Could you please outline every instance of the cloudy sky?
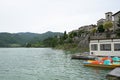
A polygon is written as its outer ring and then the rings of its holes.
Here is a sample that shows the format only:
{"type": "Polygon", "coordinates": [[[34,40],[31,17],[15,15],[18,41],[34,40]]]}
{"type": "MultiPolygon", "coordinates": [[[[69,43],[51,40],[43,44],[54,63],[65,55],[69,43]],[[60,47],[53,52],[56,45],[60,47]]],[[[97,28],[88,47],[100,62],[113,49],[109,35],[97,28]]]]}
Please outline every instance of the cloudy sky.
{"type": "Polygon", "coordinates": [[[111,11],[114,13],[120,10],[120,0],[0,0],[0,32],[9,32],[13,33],[20,32],[29,32],[42,33],[47,31],[60,32],[64,32],[65,30],[68,32],[72,30],[77,29],[81,26],[86,25],[92,24],[96,24],[96,21],[101,18],[105,18],[104,13],[111,11]]]}

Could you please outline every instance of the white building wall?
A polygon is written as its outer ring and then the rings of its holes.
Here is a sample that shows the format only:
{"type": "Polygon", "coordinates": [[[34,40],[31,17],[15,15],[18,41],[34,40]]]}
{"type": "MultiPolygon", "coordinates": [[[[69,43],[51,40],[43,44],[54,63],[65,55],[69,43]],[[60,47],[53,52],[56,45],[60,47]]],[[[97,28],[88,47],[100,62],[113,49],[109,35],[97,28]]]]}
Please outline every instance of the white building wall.
{"type": "Polygon", "coordinates": [[[113,39],[109,39],[107,40],[91,40],[90,43],[89,48],[90,46],[90,53],[93,53],[94,55],[101,56],[120,56],[120,51],[114,51],[114,44],[116,43],[120,43],[120,39],[115,39],[111,40],[113,39]],[[100,44],[111,44],[111,51],[101,51],[100,48],[100,44]],[[98,50],[94,51],[96,50],[91,50],[91,44],[97,44],[98,46],[98,50]]]}

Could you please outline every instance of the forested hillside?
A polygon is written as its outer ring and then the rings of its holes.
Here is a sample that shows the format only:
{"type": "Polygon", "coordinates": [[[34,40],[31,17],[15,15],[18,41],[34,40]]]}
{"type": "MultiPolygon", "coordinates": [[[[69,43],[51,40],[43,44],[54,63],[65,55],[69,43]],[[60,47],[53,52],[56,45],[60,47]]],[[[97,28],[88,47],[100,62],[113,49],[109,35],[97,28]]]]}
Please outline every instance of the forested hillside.
{"type": "Polygon", "coordinates": [[[42,34],[32,33],[27,32],[23,33],[9,33],[3,32],[5,33],[0,33],[0,47],[21,47],[26,46],[27,43],[34,43],[40,41],[41,41],[50,37],[54,37],[60,35],[62,35],[62,33],[56,32],[52,32],[48,31],[48,32],[42,34]]]}

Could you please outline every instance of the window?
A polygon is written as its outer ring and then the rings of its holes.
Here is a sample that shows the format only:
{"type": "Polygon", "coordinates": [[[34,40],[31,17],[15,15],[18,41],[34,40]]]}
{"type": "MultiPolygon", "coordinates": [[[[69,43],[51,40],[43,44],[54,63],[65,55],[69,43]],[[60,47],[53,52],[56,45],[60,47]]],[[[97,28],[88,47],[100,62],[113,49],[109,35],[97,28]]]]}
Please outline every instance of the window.
{"type": "Polygon", "coordinates": [[[98,50],[98,45],[96,44],[91,44],[91,50],[98,50]]]}
{"type": "Polygon", "coordinates": [[[120,43],[115,43],[114,46],[114,51],[120,51],[120,43]]]}
{"type": "Polygon", "coordinates": [[[100,50],[103,51],[111,51],[111,44],[100,44],[100,50]]]}

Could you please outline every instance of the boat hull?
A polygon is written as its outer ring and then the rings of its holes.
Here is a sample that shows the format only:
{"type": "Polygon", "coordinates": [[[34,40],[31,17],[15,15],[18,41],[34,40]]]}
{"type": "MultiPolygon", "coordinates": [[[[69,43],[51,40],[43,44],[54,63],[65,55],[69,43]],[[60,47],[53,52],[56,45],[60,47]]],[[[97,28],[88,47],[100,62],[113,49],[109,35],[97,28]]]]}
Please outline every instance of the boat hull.
{"type": "Polygon", "coordinates": [[[112,69],[118,67],[120,67],[120,65],[110,65],[98,64],[84,64],[84,66],[91,67],[95,67],[104,68],[108,68],[112,69]]]}

